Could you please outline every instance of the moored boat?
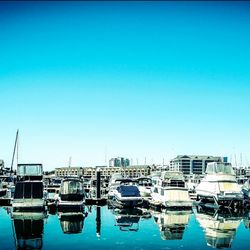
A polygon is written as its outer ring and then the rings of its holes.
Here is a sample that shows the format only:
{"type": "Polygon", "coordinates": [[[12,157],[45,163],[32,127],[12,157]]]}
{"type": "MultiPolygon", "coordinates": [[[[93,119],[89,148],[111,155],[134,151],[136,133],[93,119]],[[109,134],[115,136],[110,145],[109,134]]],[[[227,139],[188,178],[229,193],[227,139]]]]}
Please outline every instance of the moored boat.
{"type": "Polygon", "coordinates": [[[196,188],[197,198],[200,202],[205,204],[210,203],[217,207],[224,206],[230,207],[236,205],[242,205],[243,201],[243,195],[239,186],[236,180],[235,174],[230,163],[223,163],[211,162],[213,163],[208,163],[205,177],[201,180],[200,184],[196,188]]]}
{"type": "Polygon", "coordinates": [[[164,171],[161,175],[156,181],[156,183],[152,189],[152,194],[151,192],[152,200],[152,204],[154,205],[170,208],[176,207],[177,208],[187,208],[191,209],[193,203],[189,196],[188,189],[185,182],[183,174],[181,172],[173,171],[164,171]]]}
{"type": "Polygon", "coordinates": [[[83,208],[85,196],[85,192],[84,190],[82,181],[78,178],[74,178],[70,177],[72,178],[67,178],[62,181],[59,193],[59,195],[57,203],[58,210],[74,210],[81,211],[83,208]]]}

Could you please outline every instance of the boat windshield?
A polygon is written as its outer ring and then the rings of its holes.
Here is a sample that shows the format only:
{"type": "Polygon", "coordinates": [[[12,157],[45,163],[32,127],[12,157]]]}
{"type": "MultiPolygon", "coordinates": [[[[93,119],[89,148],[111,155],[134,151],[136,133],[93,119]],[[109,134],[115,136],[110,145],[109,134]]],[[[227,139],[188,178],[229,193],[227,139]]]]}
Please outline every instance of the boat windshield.
{"type": "Polygon", "coordinates": [[[43,174],[43,169],[42,164],[18,164],[17,169],[17,175],[20,176],[42,176],[43,174]]]}
{"type": "Polygon", "coordinates": [[[218,163],[214,163],[212,164],[208,164],[207,166],[206,173],[209,174],[220,173],[224,174],[235,175],[235,174],[232,168],[231,164],[218,163]]]}
{"type": "Polygon", "coordinates": [[[73,181],[65,181],[63,184],[63,188],[62,186],[61,193],[64,194],[79,194],[83,193],[83,187],[81,182],[72,180],[73,181]]]}

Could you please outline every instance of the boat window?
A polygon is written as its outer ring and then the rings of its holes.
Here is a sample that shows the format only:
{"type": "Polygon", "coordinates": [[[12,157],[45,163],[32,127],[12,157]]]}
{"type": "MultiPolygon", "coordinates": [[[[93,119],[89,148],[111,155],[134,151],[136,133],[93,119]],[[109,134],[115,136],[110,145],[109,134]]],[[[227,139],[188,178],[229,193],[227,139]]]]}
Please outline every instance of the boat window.
{"type": "Polygon", "coordinates": [[[158,193],[158,188],[155,188],[154,191],[156,193],[158,193]]]}
{"type": "Polygon", "coordinates": [[[23,183],[17,183],[15,189],[14,197],[15,199],[19,199],[23,198],[23,191],[24,187],[23,183]]]}
{"type": "Polygon", "coordinates": [[[164,189],[161,189],[161,195],[164,195],[164,189]]]}
{"type": "Polygon", "coordinates": [[[31,197],[31,183],[24,183],[24,198],[26,199],[30,199],[31,197]]]}
{"type": "Polygon", "coordinates": [[[39,199],[43,198],[43,183],[41,182],[36,182],[36,183],[34,182],[32,186],[33,186],[32,190],[33,198],[35,198],[39,199]]]}
{"type": "Polygon", "coordinates": [[[211,163],[207,165],[206,173],[211,174],[216,173],[220,173],[233,175],[235,174],[232,168],[231,164],[219,163],[211,163]]]}

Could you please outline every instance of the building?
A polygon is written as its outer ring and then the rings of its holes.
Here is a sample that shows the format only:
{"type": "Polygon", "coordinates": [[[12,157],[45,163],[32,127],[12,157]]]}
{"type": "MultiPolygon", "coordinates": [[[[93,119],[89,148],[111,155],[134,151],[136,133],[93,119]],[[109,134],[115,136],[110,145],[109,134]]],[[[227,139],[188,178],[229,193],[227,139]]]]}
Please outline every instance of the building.
{"type": "Polygon", "coordinates": [[[109,167],[126,167],[130,165],[130,163],[129,159],[121,157],[116,157],[118,158],[113,158],[109,160],[109,167]]]}
{"type": "MultiPolygon", "coordinates": [[[[108,179],[115,173],[120,173],[124,176],[133,178],[142,176],[146,176],[152,173],[151,172],[152,167],[147,165],[136,165],[134,166],[129,166],[125,168],[123,167],[98,167],[99,171],[100,169],[101,175],[102,177],[108,179]]],[[[96,174],[97,167],[84,167],[83,170],[84,174],[84,178],[95,178],[96,174]]]]}
{"type": "Polygon", "coordinates": [[[217,157],[212,156],[186,155],[178,155],[178,156],[170,161],[170,170],[178,171],[182,171],[184,175],[197,174],[204,174],[206,170],[207,164],[207,163],[212,162],[227,162],[227,157],[221,157],[215,156],[217,157]]]}
{"type": "Polygon", "coordinates": [[[72,176],[76,176],[80,177],[83,176],[83,168],[81,167],[63,167],[61,168],[56,168],[55,171],[55,176],[60,177],[72,176]]]}

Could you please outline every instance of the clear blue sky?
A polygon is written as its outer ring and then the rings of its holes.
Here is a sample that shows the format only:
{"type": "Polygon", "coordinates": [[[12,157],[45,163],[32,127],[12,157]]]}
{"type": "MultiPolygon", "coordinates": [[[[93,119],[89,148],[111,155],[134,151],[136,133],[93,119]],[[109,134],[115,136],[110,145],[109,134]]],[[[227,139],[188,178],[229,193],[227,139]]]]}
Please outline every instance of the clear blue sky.
{"type": "Polygon", "coordinates": [[[20,143],[19,152],[20,162],[42,162],[46,170],[67,165],[69,157],[72,156],[72,165],[105,165],[105,153],[109,157],[124,156],[143,164],[145,156],[148,163],[162,163],[163,158],[167,161],[179,154],[203,154],[227,156],[243,154],[243,162],[250,163],[250,3],[226,2],[135,2],[74,2],[34,3],[0,2],[0,108],[1,112],[0,147],[0,159],[4,159],[7,166],[10,165],[16,129],[20,130],[20,143]]]}

